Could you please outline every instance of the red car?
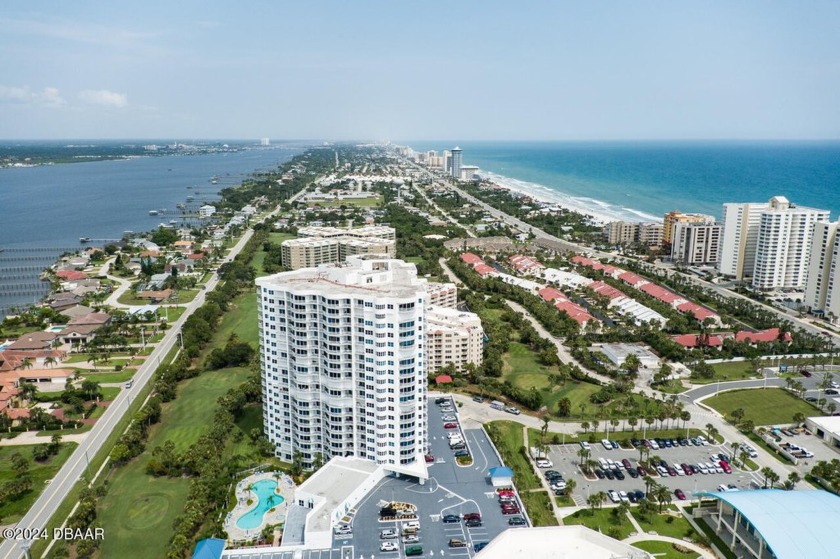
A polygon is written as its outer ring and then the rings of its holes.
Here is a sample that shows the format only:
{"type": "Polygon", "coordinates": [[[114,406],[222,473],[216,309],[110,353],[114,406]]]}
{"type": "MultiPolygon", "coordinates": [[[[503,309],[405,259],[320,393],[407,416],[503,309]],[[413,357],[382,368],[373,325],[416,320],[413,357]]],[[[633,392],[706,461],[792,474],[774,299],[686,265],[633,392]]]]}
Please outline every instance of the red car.
{"type": "Polygon", "coordinates": [[[520,509],[518,507],[515,507],[511,508],[503,508],[502,510],[502,514],[505,515],[509,515],[518,514],[520,513],[520,509]]]}
{"type": "Polygon", "coordinates": [[[510,489],[503,489],[498,491],[498,494],[500,497],[505,496],[514,496],[514,491],[510,489]]]}
{"type": "Polygon", "coordinates": [[[481,516],[480,513],[475,512],[477,513],[467,513],[463,514],[463,519],[466,520],[481,520],[481,516]]]}
{"type": "Polygon", "coordinates": [[[730,474],[732,473],[732,470],[729,464],[725,461],[722,460],[719,462],[721,467],[724,471],[725,473],[730,474]]]}
{"type": "Polygon", "coordinates": [[[457,429],[458,426],[457,423],[451,422],[449,423],[445,423],[444,426],[445,429],[457,429]]]}
{"type": "Polygon", "coordinates": [[[435,459],[434,455],[430,454],[426,454],[428,455],[425,455],[425,459],[426,463],[431,463],[435,461],[435,459]]]}
{"type": "Polygon", "coordinates": [[[676,497],[681,500],[686,500],[686,496],[682,490],[680,489],[676,489],[675,492],[674,491],[676,497]]]}

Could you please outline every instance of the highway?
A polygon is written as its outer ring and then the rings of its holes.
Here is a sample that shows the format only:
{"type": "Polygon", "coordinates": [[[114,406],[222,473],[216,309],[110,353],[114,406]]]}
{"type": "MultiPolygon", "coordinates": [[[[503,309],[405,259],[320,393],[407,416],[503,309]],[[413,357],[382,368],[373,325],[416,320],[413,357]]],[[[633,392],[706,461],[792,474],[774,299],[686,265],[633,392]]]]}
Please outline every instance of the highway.
{"type": "MultiPolygon", "coordinates": [[[[149,382],[161,361],[178,342],[180,331],[187,318],[203,304],[207,293],[214,290],[219,280],[214,273],[212,278],[207,282],[205,289],[200,291],[192,302],[187,305],[184,314],[172,324],[163,338],[134,376],[132,388],[122,390],[100,419],[96,422],[86,438],[77,448],[26,514],[16,526],[21,529],[45,529],[52,515],[87,469],[90,459],[97,455],[114,429],[123,417],[136,396],[149,382]]],[[[7,539],[0,544],[0,559],[18,559],[25,556],[24,548],[31,542],[25,540],[15,540],[7,539]]],[[[253,234],[253,230],[249,229],[231,250],[225,261],[230,261],[239,253],[253,234]]]]}

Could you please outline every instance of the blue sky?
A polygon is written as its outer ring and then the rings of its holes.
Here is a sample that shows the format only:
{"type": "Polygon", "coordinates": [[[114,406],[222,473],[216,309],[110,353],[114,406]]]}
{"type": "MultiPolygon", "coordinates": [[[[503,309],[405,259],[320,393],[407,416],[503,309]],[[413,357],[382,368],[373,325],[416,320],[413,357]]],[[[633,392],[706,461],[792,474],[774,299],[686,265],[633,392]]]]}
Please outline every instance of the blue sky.
{"type": "Polygon", "coordinates": [[[224,2],[168,1],[121,2],[4,0],[0,21],[0,138],[252,138],[520,140],[840,138],[840,32],[840,1],[583,2],[399,1],[224,2]]]}

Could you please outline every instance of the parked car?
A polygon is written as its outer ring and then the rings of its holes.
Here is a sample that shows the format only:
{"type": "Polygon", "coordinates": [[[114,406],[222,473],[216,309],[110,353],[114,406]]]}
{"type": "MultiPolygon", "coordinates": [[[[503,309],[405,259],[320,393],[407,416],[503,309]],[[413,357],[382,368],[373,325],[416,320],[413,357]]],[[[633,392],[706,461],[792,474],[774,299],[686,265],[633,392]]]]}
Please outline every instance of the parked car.
{"type": "Polygon", "coordinates": [[[684,492],[680,489],[676,489],[674,493],[676,497],[680,500],[686,500],[686,496],[684,492]]]}
{"type": "Polygon", "coordinates": [[[608,498],[614,503],[618,503],[622,500],[621,499],[619,495],[618,492],[617,492],[613,490],[609,490],[608,493],[608,498]]]}
{"type": "Polygon", "coordinates": [[[615,472],[611,470],[607,470],[604,472],[607,479],[611,480],[615,479],[615,472]]]}
{"type": "Polygon", "coordinates": [[[646,470],[643,466],[640,465],[635,468],[640,476],[644,476],[647,475],[647,471],[646,470]]]}
{"type": "Polygon", "coordinates": [[[463,514],[463,519],[466,520],[481,520],[481,516],[480,513],[475,512],[473,513],[467,513],[463,514]]]}
{"type": "Polygon", "coordinates": [[[614,472],[615,474],[616,479],[621,480],[627,479],[624,473],[620,470],[617,470],[614,472]]]}
{"type": "Polygon", "coordinates": [[[466,449],[466,445],[463,441],[459,441],[457,442],[451,442],[450,445],[450,449],[453,450],[459,450],[466,449]]]}
{"type": "Polygon", "coordinates": [[[456,429],[458,428],[458,424],[454,422],[444,423],[444,429],[456,429]]]}
{"type": "Polygon", "coordinates": [[[409,534],[403,536],[402,540],[404,544],[408,544],[417,543],[420,541],[419,536],[415,534],[409,534]]]}
{"type": "Polygon", "coordinates": [[[522,517],[516,516],[508,519],[508,524],[511,526],[521,526],[526,525],[526,520],[522,517]]]}
{"type": "Polygon", "coordinates": [[[837,389],[829,388],[830,389],[827,389],[823,392],[827,395],[836,395],[840,393],[837,389]]]}
{"type": "Polygon", "coordinates": [[[474,544],[474,551],[477,552],[481,551],[483,549],[487,546],[489,542],[481,542],[474,544]]]}
{"type": "Polygon", "coordinates": [[[720,464],[721,468],[723,469],[724,473],[728,474],[732,474],[732,469],[728,463],[722,460],[721,459],[720,464]]]}
{"type": "Polygon", "coordinates": [[[459,516],[451,514],[450,514],[443,516],[442,519],[441,519],[443,523],[458,523],[462,520],[459,516]]]}
{"type": "Polygon", "coordinates": [[[607,439],[602,439],[601,442],[602,446],[606,449],[608,450],[612,450],[613,448],[611,442],[607,439]]]}
{"type": "Polygon", "coordinates": [[[606,476],[604,471],[599,468],[596,468],[594,471],[595,474],[598,479],[604,479],[606,476]]]}
{"type": "Polygon", "coordinates": [[[483,397],[479,396],[474,396],[473,399],[473,401],[478,403],[482,403],[485,401],[483,397]]]}
{"type": "Polygon", "coordinates": [[[433,463],[435,460],[435,456],[431,454],[426,454],[425,457],[425,462],[428,463],[433,463]]]}
{"type": "Polygon", "coordinates": [[[471,528],[476,527],[481,527],[482,525],[482,521],[477,519],[473,519],[469,520],[466,520],[465,523],[466,526],[471,528]]]}
{"type": "Polygon", "coordinates": [[[627,492],[622,490],[623,491],[619,491],[619,497],[621,501],[625,502],[629,502],[629,498],[627,492]]]}
{"type": "Polygon", "coordinates": [[[510,413],[514,415],[519,415],[522,413],[521,412],[518,408],[514,407],[508,407],[504,410],[508,413],[510,413]]]}
{"type": "Polygon", "coordinates": [[[396,542],[392,541],[385,541],[380,544],[380,552],[394,552],[399,550],[399,546],[396,542]]]}
{"type": "Polygon", "coordinates": [[[406,557],[410,556],[419,556],[423,554],[423,550],[422,546],[409,546],[411,547],[406,547],[405,552],[406,557]]]}
{"type": "Polygon", "coordinates": [[[812,375],[812,373],[808,370],[806,369],[802,369],[799,371],[801,375],[807,377],[811,377],[812,375]]]}
{"type": "Polygon", "coordinates": [[[537,466],[540,468],[549,468],[553,467],[553,463],[549,460],[546,458],[538,458],[536,461],[537,466]]]}
{"type": "Polygon", "coordinates": [[[457,417],[455,415],[451,415],[447,414],[442,416],[441,420],[445,422],[452,422],[457,421],[457,417]]]}
{"type": "Polygon", "coordinates": [[[468,450],[464,449],[459,449],[461,450],[457,450],[454,454],[455,457],[465,457],[470,456],[470,454],[468,450]]]}
{"type": "Polygon", "coordinates": [[[580,441],[579,445],[580,445],[582,449],[589,451],[591,450],[591,448],[590,444],[586,441],[580,441]]]}
{"type": "Polygon", "coordinates": [[[451,538],[449,541],[449,547],[453,548],[462,547],[466,547],[466,543],[465,541],[458,538],[451,538]]]}
{"type": "Polygon", "coordinates": [[[449,402],[449,398],[443,397],[439,397],[435,399],[435,404],[439,405],[449,402]]]}
{"type": "Polygon", "coordinates": [[[348,525],[344,524],[338,524],[334,529],[334,533],[337,535],[347,535],[352,534],[352,527],[348,525]]]}

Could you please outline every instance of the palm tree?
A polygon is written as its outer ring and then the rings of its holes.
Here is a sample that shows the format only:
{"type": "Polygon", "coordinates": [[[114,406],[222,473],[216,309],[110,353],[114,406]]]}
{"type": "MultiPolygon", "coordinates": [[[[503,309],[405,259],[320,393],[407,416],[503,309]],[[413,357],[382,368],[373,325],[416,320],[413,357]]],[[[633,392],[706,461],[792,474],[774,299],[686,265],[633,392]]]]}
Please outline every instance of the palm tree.
{"type": "Polygon", "coordinates": [[[600,491],[599,493],[595,493],[588,496],[586,500],[587,503],[591,508],[592,513],[594,514],[594,511],[597,506],[600,506],[602,500],[600,491]]]}
{"type": "Polygon", "coordinates": [[[710,443],[717,441],[716,437],[718,433],[718,431],[714,425],[709,422],[706,426],[706,434],[709,439],[710,443]]]}
{"type": "Polygon", "coordinates": [[[775,473],[770,467],[765,467],[760,470],[760,472],[764,478],[764,482],[763,487],[766,489],[769,482],[771,478],[775,473]]]}
{"type": "Polygon", "coordinates": [[[654,491],[654,498],[658,501],[659,505],[659,512],[661,515],[664,503],[670,504],[672,500],[671,492],[669,488],[663,485],[658,485],[654,491]]]}
{"type": "Polygon", "coordinates": [[[20,366],[21,370],[26,370],[31,369],[33,365],[33,360],[29,357],[24,357],[21,361],[20,366]]]}
{"type": "Polygon", "coordinates": [[[56,358],[50,355],[44,359],[44,365],[49,367],[52,368],[57,362],[56,358]]]}
{"type": "Polygon", "coordinates": [[[590,426],[590,425],[588,421],[584,421],[580,424],[585,433],[587,433],[590,426]]]}

